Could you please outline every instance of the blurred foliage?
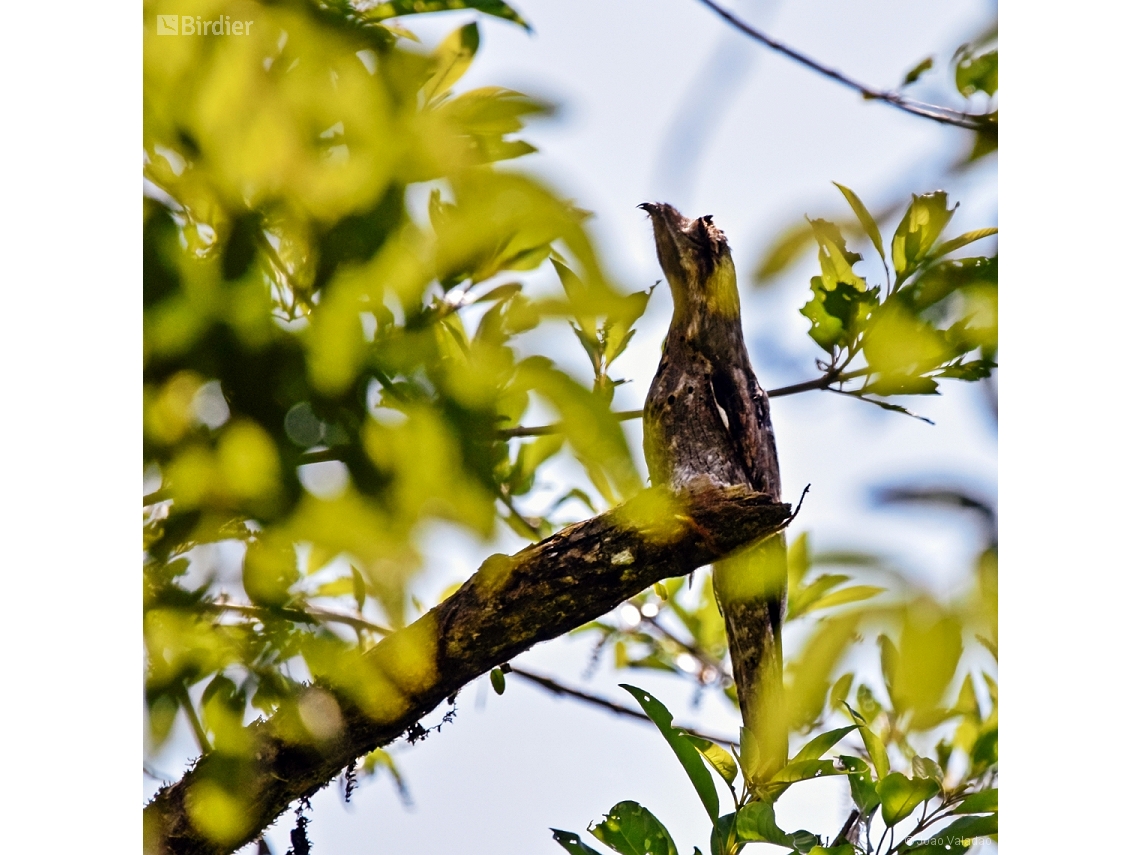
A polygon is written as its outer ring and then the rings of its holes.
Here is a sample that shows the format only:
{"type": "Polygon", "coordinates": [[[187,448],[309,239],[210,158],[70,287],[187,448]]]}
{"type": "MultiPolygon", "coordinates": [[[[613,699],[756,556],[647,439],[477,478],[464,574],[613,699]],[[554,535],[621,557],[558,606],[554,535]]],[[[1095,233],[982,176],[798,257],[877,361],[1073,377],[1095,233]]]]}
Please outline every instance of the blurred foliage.
{"type": "MultiPolygon", "coordinates": [[[[248,36],[158,38],[153,23],[168,4],[151,3],[144,9],[144,484],[144,622],[151,752],[161,748],[179,714],[187,716],[201,747],[243,758],[249,746],[242,727],[253,716],[297,708],[300,738],[322,739],[318,698],[302,686],[312,676],[352,684],[352,653],[409,621],[408,584],[422,564],[416,540],[431,520],[447,520],[487,539],[500,517],[534,539],[552,530],[552,522],[531,523],[513,505],[534,490],[539,467],[566,445],[584,466],[589,478],[562,497],[598,503],[631,494],[642,487],[610,400],[615,383],[606,372],[627,343],[648,295],[621,295],[601,270],[583,226],[584,214],[531,178],[495,169],[495,164],[534,151],[514,134],[549,107],[517,92],[493,87],[456,91],[480,44],[477,22],[466,23],[428,51],[392,16],[465,7],[524,24],[510,6],[495,2],[387,3],[362,12],[344,2],[188,2],[178,5],[180,15],[252,21],[248,36]],[[544,356],[524,354],[517,340],[543,323],[568,323],[597,346],[585,384],[544,356]],[[560,435],[512,438],[511,431],[537,399],[562,418],[560,435]],[[539,274],[561,291],[543,298],[525,294],[539,274]]],[[[222,841],[240,826],[219,797],[211,802],[209,832],[222,841]]],[[[241,786],[238,772],[221,789],[241,786]]]]}

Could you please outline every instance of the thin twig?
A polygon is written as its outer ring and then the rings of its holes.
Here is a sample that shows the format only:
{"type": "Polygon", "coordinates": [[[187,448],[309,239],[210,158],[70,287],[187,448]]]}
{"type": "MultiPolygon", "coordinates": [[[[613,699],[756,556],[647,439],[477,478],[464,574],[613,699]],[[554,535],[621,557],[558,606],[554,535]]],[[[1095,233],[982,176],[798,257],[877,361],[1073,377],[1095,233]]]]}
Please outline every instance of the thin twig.
{"type": "Polygon", "coordinates": [[[143,496],[143,508],[153,505],[171,498],[171,490],[164,488],[158,490],[143,496]]]}
{"type": "MultiPolygon", "coordinates": [[[[548,425],[529,427],[522,426],[514,428],[499,429],[496,433],[497,438],[506,439],[520,437],[547,435],[562,432],[561,422],[548,425]]],[[[642,418],[643,410],[620,411],[613,414],[620,421],[642,418]]]]}
{"type": "Polygon", "coordinates": [[[201,753],[205,753],[210,750],[210,742],[207,734],[195,710],[185,684],[179,683],[176,691],[178,699],[188,718],[201,753]]]}
{"type": "MultiPolygon", "coordinates": [[[[612,702],[604,698],[566,686],[550,678],[538,675],[512,665],[510,673],[516,674],[556,695],[566,695],[621,716],[636,719],[643,722],[653,723],[651,719],[642,712],[626,706],[612,702]]],[[[705,733],[692,728],[675,725],[680,729],[693,735],[724,746],[739,748],[738,743],[719,735],[705,733]]]]}
{"type": "Polygon", "coordinates": [[[860,811],[857,809],[852,809],[847,819],[841,828],[834,842],[840,842],[845,841],[849,842],[848,835],[860,817],[860,811]]]}
{"type": "MultiPolygon", "coordinates": [[[[828,372],[815,379],[771,390],[766,393],[769,398],[786,396],[814,390],[829,390],[832,383],[842,383],[866,372],[861,371],[845,373],[828,372]]],[[[501,429],[496,432],[497,438],[504,439],[555,434],[561,432],[562,428],[561,422],[545,425],[529,426],[501,429]]],[[[643,409],[615,412],[614,416],[620,421],[642,418],[643,409]]]]}
{"type": "Polygon", "coordinates": [[[390,635],[392,630],[362,618],[317,607],[268,609],[260,606],[234,603],[221,600],[203,604],[206,610],[216,612],[231,612],[256,617],[264,617],[268,615],[278,616],[306,623],[315,623],[326,622],[343,624],[358,630],[366,630],[382,635],[390,635]]]}
{"type": "Polygon", "coordinates": [[[685,642],[661,624],[655,616],[651,618],[642,615],[641,622],[653,627],[668,640],[679,646],[695,658],[703,665],[715,671],[722,682],[732,683],[732,679],[725,671],[722,665],[709,654],[697,646],[685,642]]]}
{"type": "Polygon", "coordinates": [[[502,485],[502,489],[499,498],[507,509],[510,517],[518,522],[522,525],[537,539],[541,539],[541,533],[540,529],[519,511],[515,506],[505,485],[502,485]]]}
{"type": "MultiPolygon", "coordinates": [[[[840,373],[832,371],[812,380],[774,389],[767,392],[769,398],[781,397],[814,390],[820,390],[840,392],[844,394],[854,394],[832,387],[833,383],[843,383],[866,372],[860,371],[840,373]]],[[[563,428],[561,423],[553,423],[548,425],[524,426],[496,430],[496,438],[503,439],[548,435],[559,433],[563,428]]],[[[337,448],[326,448],[302,452],[298,456],[298,465],[305,465],[322,462],[343,460],[343,451],[337,448]]],[[[143,496],[144,507],[171,498],[171,492],[167,487],[143,496]]],[[[613,414],[617,420],[623,421],[641,418],[644,410],[636,410],[619,411],[613,414]]]]}
{"type": "Polygon", "coordinates": [[[860,83],[837,70],[828,67],[756,29],[712,0],[697,0],[742,33],[814,71],[860,93],[865,99],[884,102],[908,113],[941,123],[976,131],[996,130],[994,114],[971,114],[945,107],[910,100],[894,92],[876,89],[860,83]]]}
{"type": "Polygon", "coordinates": [[[851,397],[893,412],[898,412],[916,419],[931,425],[935,425],[934,421],[926,417],[913,413],[898,405],[894,405],[887,402],[866,397],[857,390],[846,390],[837,388],[827,387],[827,391],[851,397]]]}

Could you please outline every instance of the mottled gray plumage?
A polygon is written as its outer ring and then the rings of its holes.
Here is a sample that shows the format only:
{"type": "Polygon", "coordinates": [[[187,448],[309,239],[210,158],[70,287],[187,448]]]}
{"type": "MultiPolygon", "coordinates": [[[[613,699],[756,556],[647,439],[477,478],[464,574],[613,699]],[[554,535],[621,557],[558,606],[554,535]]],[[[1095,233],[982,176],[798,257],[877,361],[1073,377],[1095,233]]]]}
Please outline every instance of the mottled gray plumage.
{"type": "Polygon", "coordinates": [[[646,401],[644,419],[645,453],[652,483],[666,484],[679,491],[706,484],[747,486],[778,501],[781,497],[779,468],[767,397],[752,371],[743,339],[734,268],[726,238],[708,216],[689,221],[670,205],[645,203],[653,222],[659,260],[666,275],[674,301],[674,317],[663,346],[662,358],[646,401]]]}
{"type": "MultiPolygon", "coordinates": [[[[652,220],[658,257],[672,292],[674,310],[659,366],[645,403],[643,422],[646,460],[652,482],[681,493],[711,486],[746,486],[779,502],[781,498],[780,473],[767,396],[752,371],[743,337],[735,271],[727,241],[710,216],[689,220],[668,204],[643,203],[652,220]]],[[[787,762],[787,733],[784,721],[781,628],[786,596],[786,547],[782,532],[723,559],[712,566],[714,587],[724,618],[742,716],[757,748],[752,768],[744,770],[751,780],[763,779],[787,762]]]]}

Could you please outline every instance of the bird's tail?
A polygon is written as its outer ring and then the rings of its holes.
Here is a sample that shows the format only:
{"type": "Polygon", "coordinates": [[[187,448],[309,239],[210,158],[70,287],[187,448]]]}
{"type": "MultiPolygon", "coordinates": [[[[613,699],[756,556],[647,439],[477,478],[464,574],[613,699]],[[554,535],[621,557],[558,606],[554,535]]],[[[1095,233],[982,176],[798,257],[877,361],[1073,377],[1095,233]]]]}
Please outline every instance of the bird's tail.
{"type": "Polygon", "coordinates": [[[748,781],[765,781],[787,763],[788,743],[784,697],[781,631],[787,593],[787,551],[785,535],[780,532],[713,564],[714,589],[724,617],[734,676],[749,748],[742,747],[742,760],[748,781]]]}

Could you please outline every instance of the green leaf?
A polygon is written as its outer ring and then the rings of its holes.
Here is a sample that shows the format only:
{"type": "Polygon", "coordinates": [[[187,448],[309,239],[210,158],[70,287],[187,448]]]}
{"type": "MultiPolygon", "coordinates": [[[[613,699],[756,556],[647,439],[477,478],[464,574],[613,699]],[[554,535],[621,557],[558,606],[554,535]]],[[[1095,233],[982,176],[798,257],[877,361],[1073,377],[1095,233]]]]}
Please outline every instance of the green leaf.
{"type": "Polygon", "coordinates": [[[875,380],[861,391],[867,394],[920,394],[933,392],[936,385],[932,379],[921,375],[938,368],[956,355],[945,333],[911,311],[899,301],[891,299],[876,311],[866,326],[863,348],[869,369],[873,372],[875,380]]]}
{"type": "Polygon", "coordinates": [[[927,57],[921,61],[906,73],[902,85],[907,86],[917,81],[923,74],[931,69],[934,63],[933,57],[927,57]]]}
{"type": "Polygon", "coordinates": [[[916,755],[912,761],[912,766],[915,776],[934,780],[941,784],[944,777],[943,771],[936,761],[926,757],[916,755]]]}
{"type": "Polygon", "coordinates": [[[582,843],[579,835],[574,833],[551,828],[555,840],[564,849],[572,855],[602,855],[598,851],[582,843]]]}
{"type": "Polygon", "coordinates": [[[752,801],[740,808],[736,816],[736,831],[738,839],[748,842],[766,842],[784,846],[793,846],[791,838],[777,826],[773,806],[766,801],[752,801]]]}
{"type": "Polygon", "coordinates": [[[881,740],[871,729],[864,718],[846,703],[844,705],[856,721],[860,723],[860,733],[877,776],[881,780],[890,772],[889,760],[884,746],[881,740]]]}
{"type": "Polygon", "coordinates": [[[893,687],[897,673],[899,656],[897,647],[887,635],[880,635],[877,640],[880,648],[880,668],[888,694],[894,702],[893,687]]]}
{"type": "Polygon", "coordinates": [[[809,759],[791,761],[771,777],[771,784],[788,784],[823,777],[844,774],[831,760],[809,759]]]}
{"type": "Polygon", "coordinates": [[[522,290],[523,286],[520,282],[510,282],[493,288],[488,291],[475,300],[474,303],[491,302],[501,302],[506,300],[522,290]]]}
{"type": "Polygon", "coordinates": [[[516,382],[520,388],[533,389],[555,406],[560,412],[564,436],[586,468],[595,485],[609,499],[614,494],[602,485],[611,478],[621,495],[630,496],[640,491],[642,484],[634,464],[621,424],[604,401],[564,373],[554,368],[550,360],[540,357],[529,357],[517,365],[516,382]]]}
{"type": "Polygon", "coordinates": [[[832,288],[827,288],[822,277],[812,277],[811,282],[812,299],[800,309],[800,313],[813,322],[809,334],[824,350],[830,352],[835,345],[846,347],[852,344],[878,302],[878,289],[865,290],[846,282],[839,282],[832,288]]]}
{"type": "Polygon", "coordinates": [[[732,754],[720,746],[706,739],[690,734],[685,734],[686,738],[693,744],[705,759],[724,780],[731,787],[737,776],[738,769],[732,754]]]}
{"type": "Polygon", "coordinates": [[[366,598],[366,586],[363,576],[358,568],[354,565],[350,565],[352,573],[353,591],[354,600],[358,611],[363,611],[366,598]]]}
{"type": "Polygon", "coordinates": [[[858,291],[866,291],[866,282],[853,271],[853,264],[861,260],[861,256],[847,249],[845,240],[836,225],[823,219],[809,220],[819,247],[819,259],[821,266],[821,275],[824,288],[829,291],[833,290],[841,283],[852,286],[858,291]]]}
{"type": "Polygon", "coordinates": [[[881,587],[868,585],[856,585],[838,590],[821,597],[813,603],[802,610],[805,613],[869,599],[887,590],[881,587]]]}
{"type": "Polygon", "coordinates": [[[753,280],[759,284],[764,284],[783,271],[804,253],[810,246],[813,234],[810,226],[796,220],[785,229],[762,257],[753,273],[753,280]]]}
{"type": "MultiPolygon", "coordinates": [[[[885,253],[881,234],[873,217],[859,198],[853,191],[837,182],[833,182],[841,192],[856,215],[865,232],[870,239],[881,258],[885,261],[885,253]]],[[[928,58],[924,63],[932,63],[928,58]]]]}
{"type": "Polygon", "coordinates": [[[999,230],[995,227],[987,227],[964,233],[939,245],[930,255],[931,260],[939,258],[978,240],[997,234],[999,230]]]}
{"type": "Polygon", "coordinates": [[[387,0],[361,13],[367,19],[378,20],[406,16],[467,8],[516,23],[529,31],[530,27],[522,17],[509,5],[501,0],[387,0]]]}
{"type": "Polygon", "coordinates": [[[848,776],[849,784],[853,802],[864,817],[870,816],[872,811],[881,803],[870,768],[867,763],[860,758],[841,754],[839,761],[848,776]]]}
{"type": "Polygon", "coordinates": [[[507,485],[512,496],[528,492],[532,489],[537,470],[544,462],[561,450],[564,440],[561,434],[552,434],[538,437],[531,442],[520,444],[515,461],[507,479],[507,485]]]}
{"type": "Polygon", "coordinates": [[[786,700],[789,727],[796,728],[813,722],[822,711],[831,686],[830,675],[852,642],[860,619],[859,614],[844,614],[820,623],[819,627],[806,644],[798,658],[788,666],[788,684],[786,700]]]}
{"type": "Polygon", "coordinates": [[[935,796],[939,791],[938,782],[924,778],[910,779],[898,772],[892,772],[880,780],[878,790],[882,805],[882,816],[887,826],[892,827],[907,817],[923,802],[935,796]]]}
{"type": "Polygon", "coordinates": [[[960,815],[964,814],[985,813],[998,811],[998,788],[991,788],[978,791],[969,795],[954,809],[954,813],[960,815]]]}
{"type": "Polygon", "coordinates": [[[807,532],[803,532],[788,546],[788,578],[789,598],[792,591],[798,590],[811,564],[810,549],[807,532]]]}
{"type": "Polygon", "coordinates": [[[982,731],[978,736],[971,751],[972,768],[971,774],[978,775],[998,762],[998,729],[994,727],[982,731]]]}
{"type": "Polygon", "coordinates": [[[622,855],[677,855],[677,849],[667,830],[652,813],[634,801],[623,801],[613,807],[601,824],[591,825],[589,830],[598,839],[622,855]]]}
{"type": "Polygon", "coordinates": [[[854,677],[854,672],[847,672],[837,679],[833,685],[829,693],[829,707],[832,709],[839,709],[846,700],[850,692],[854,677]]]}
{"type": "Polygon", "coordinates": [[[826,847],[820,846],[814,846],[806,855],[855,855],[854,845],[849,842],[845,842],[826,847]]]}
{"type": "Polygon", "coordinates": [[[892,240],[892,261],[896,274],[896,288],[915,270],[931,249],[945,228],[957,207],[947,208],[947,195],[943,190],[927,194],[912,196],[912,203],[904,214],[892,240]]]}
{"type": "Polygon", "coordinates": [[[933,605],[908,608],[901,635],[898,651],[898,664],[891,695],[897,711],[911,710],[920,713],[937,708],[956,671],[962,652],[962,625],[955,615],[944,613],[933,605]]]}
{"type": "Polygon", "coordinates": [[[860,684],[856,693],[856,699],[861,715],[860,722],[865,723],[869,721],[873,721],[882,711],[882,706],[874,695],[871,689],[864,684],[860,684]]]}
{"type": "Polygon", "coordinates": [[[494,690],[497,695],[503,695],[505,688],[505,676],[501,668],[495,667],[490,672],[490,679],[494,690]]]}
{"type": "Polygon", "coordinates": [[[808,831],[802,829],[793,832],[789,835],[791,839],[793,848],[800,853],[809,853],[813,850],[819,848],[821,841],[818,836],[808,831]]]}
{"type": "Polygon", "coordinates": [[[805,613],[809,607],[833,588],[849,580],[850,576],[835,574],[823,574],[807,585],[792,591],[789,584],[788,605],[785,620],[789,621],[805,613]]]}
{"type": "Polygon", "coordinates": [[[425,103],[445,94],[463,75],[469,67],[479,46],[480,38],[477,24],[472,22],[450,33],[437,47],[431,55],[435,63],[436,71],[423,87],[423,96],[425,103]]]}
{"type": "Polygon", "coordinates": [[[719,801],[714,782],[710,773],[703,761],[700,753],[684,732],[672,726],[672,715],[663,704],[647,692],[637,687],[622,683],[620,687],[630,693],[657,727],[673,750],[689,778],[712,822],[717,822],[719,815],[719,801]]]}
{"type": "Polygon", "coordinates": [[[969,97],[979,90],[992,97],[998,91],[998,50],[993,50],[976,57],[968,54],[961,59],[956,67],[955,78],[956,85],[962,96],[969,97]]]}
{"type": "Polygon", "coordinates": [[[955,821],[937,832],[937,836],[963,839],[994,835],[998,833],[998,818],[996,813],[965,817],[955,821]]]}
{"type": "Polygon", "coordinates": [[[803,760],[815,760],[819,758],[849,733],[859,727],[859,725],[851,725],[828,731],[814,738],[801,748],[792,759],[792,763],[803,760]]]}

